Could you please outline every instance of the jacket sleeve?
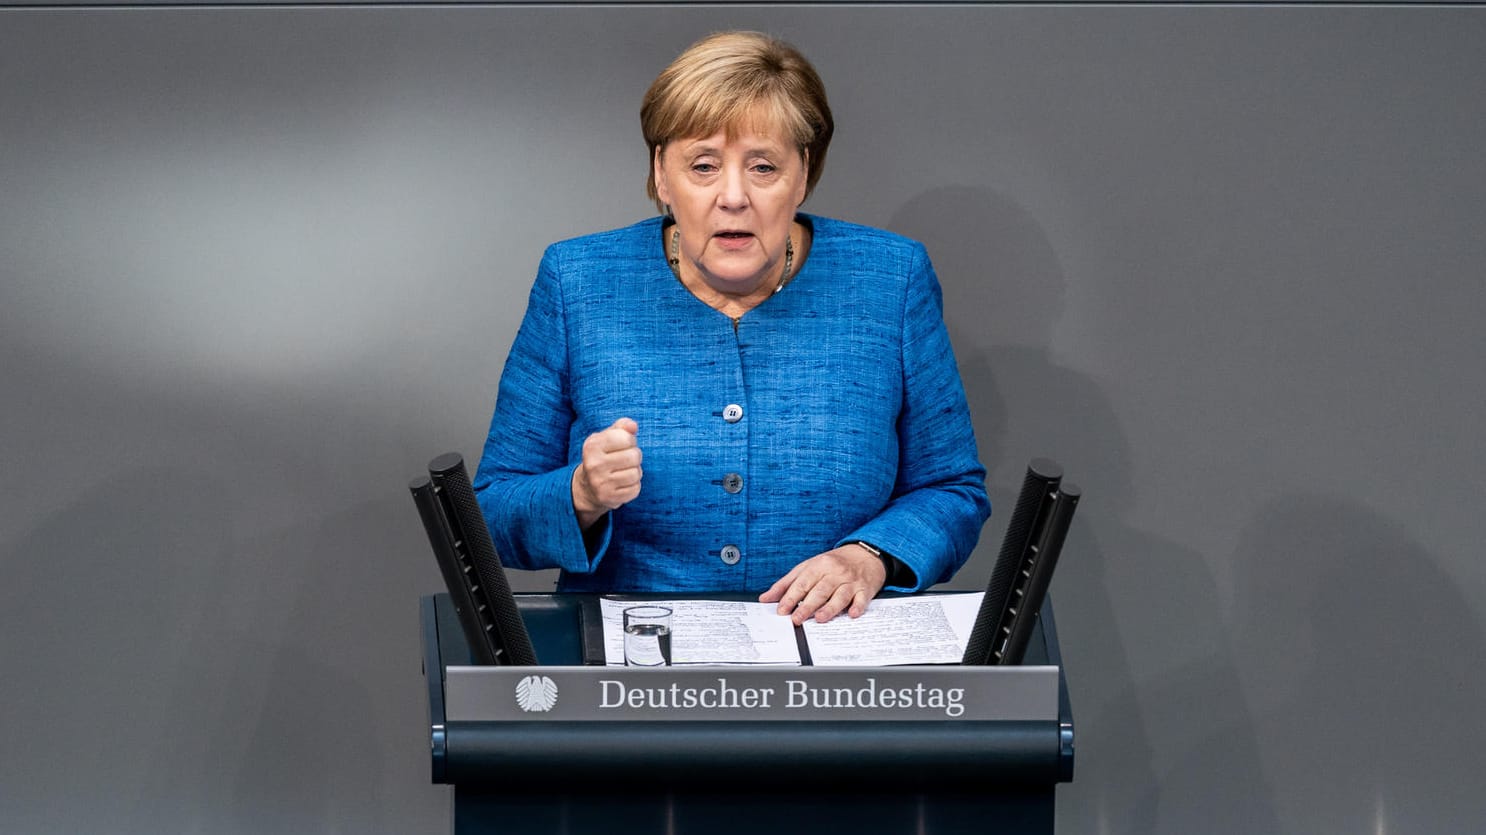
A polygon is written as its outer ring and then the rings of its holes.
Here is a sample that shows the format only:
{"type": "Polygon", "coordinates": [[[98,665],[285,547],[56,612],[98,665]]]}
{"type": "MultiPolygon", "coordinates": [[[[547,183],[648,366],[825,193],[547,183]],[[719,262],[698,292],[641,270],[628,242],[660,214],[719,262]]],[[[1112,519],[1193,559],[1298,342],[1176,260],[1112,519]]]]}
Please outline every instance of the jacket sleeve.
{"type": "Polygon", "coordinates": [[[950,579],[969,557],[991,512],[984,481],[986,472],[979,459],[967,402],[943,318],[941,289],[923,246],[915,244],[902,315],[903,401],[896,428],[899,445],[899,464],[892,498],[881,513],[840,540],[863,540],[895,557],[915,574],[913,585],[889,586],[894,591],[917,591],[950,579]]]}
{"type": "MultiPolygon", "coordinates": [[[[542,260],[522,322],[502,372],[494,414],[473,485],[500,558],[508,566],[527,569],[561,568],[572,573],[591,572],[595,560],[590,554],[572,504],[571,479],[580,458],[571,448],[574,415],[570,397],[570,369],[559,257],[550,247],[542,260]]],[[[595,554],[602,554],[608,542],[609,531],[607,515],[590,536],[595,554]]]]}

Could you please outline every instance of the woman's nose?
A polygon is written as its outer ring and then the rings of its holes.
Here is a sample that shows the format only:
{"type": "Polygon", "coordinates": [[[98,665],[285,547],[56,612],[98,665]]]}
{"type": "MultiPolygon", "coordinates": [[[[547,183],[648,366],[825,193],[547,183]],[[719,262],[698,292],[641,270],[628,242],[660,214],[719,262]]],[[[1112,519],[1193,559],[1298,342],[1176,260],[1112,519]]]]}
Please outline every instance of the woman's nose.
{"type": "Polygon", "coordinates": [[[719,204],[722,208],[731,209],[738,209],[745,208],[748,204],[745,174],[743,170],[729,167],[724,169],[719,196],[719,204]]]}

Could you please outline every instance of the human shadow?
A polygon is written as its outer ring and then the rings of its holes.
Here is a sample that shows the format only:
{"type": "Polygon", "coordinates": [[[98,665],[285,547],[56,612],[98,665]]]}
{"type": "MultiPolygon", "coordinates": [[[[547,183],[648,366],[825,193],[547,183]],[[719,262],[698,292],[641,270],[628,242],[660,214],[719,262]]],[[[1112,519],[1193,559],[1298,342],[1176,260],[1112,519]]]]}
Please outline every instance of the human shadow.
{"type": "Polygon", "coordinates": [[[116,833],[158,831],[159,819],[139,828],[129,822],[139,805],[152,803],[150,762],[172,771],[168,742],[193,715],[160,708],[180,697],[184,658],[193,634],[209,616],[207,602],[197,597],[222,551],[211,500],[215,479],[208,473],[186,473],[154,465],[98,478],[63,505],[6,541],[0,551],[0,612],[4,622],[5,722],[0,724],[0,743],[4,756],[6,794],[19,805],[3,817],[14,831],[94,831],[99,820],[113,820],[116,833]]]}
{"type": "Polygon", "coordinates": [[[1070,832],[1137,833],[1211,831],[1212,811],[1232,812],[1246,823],[1243,832],[1271,832],[1273,816],[1253,745],[1238,745],[1220,771],[1198,775],[1202,796],[1173,793],[1168,764],[1203,735],[1206,721],[1218,716],[1242,728],[1251,723],[1231,662],[1215,581],[1200,554],[1127,522],[1137,492],[1128,443],[1108,397],[1097,382],[1057,358],[1053,343],[1068,287],[1055,249],[1035,217],[1009,195],[974,186],[926,190],[896,211],[889,227],[926,244],[944,289],[945,315],[965,385],[995,512],[971,561],[950,586],[976,589],[985,587],[1029,459],[1040,456],[1055,459],[1084,493],[1051,587],[1075,716],[1075,782],[1059,792],[1059,827],[1070,832]],[[1215,810],[1209,801],[1222,793],[1231,799],[1215,810]]]}
{"type": "Polygon", "coordinates": [[[218,740],[231,750],[237,768],[223,814],[246,831],[281,831],[309,826],[324,831],[384,831],[398,815],[386,806],[379,786],[427,782],[426,700],[418,667],[419,652],[413,591],[424,574],[410,557],[407,565],[380,564],[370,572],[365,556],[388,548],[387,519],[403,515],[411,503],[388,498],[365,502],[246,543],[247,552],[316,555],[294,568],[293,595],[279,603],[278,621],[291,640],[269,645],[257,641],[258,665],[246,683],[256,690],[259,708],[248,727],[218,740]],[[398,659],[406,674],[389,683],[384,669],[389,658],[398,659]]]}
{"type": "MultiPolygon", "coordinates": [[[[1486,769],[1486,726],[1477,718],[1486,695],[1486,636],[1457,581],[1440,569],[1441,561],[1413,539],[1404,524],[1342,495],[1317,491],[1284,495],[1267,502],[1242,531],[1232,562],[1236,569],[1233,633],[1244,637],[1234,653],[1245,689],[1251,695],[1270,780],[1282,789],[1289,832],[1459,832],[1478,831],[1486,817],[1486,796],[1473,783],[1486,769]]],[[[1194,750],[1182,768],[1222,762],[1236,729],[1221,728],[1205,747],[1194,750]]]]}
{"type": "Polygon", "coordinates": [[[373,423],[324,419],[325,400],[277,380],[239,388],[230,399],[198,395],[209,387],[155,386],[147,379],[128,380],[38,352],[28,373],[46,382],[20,426],[51,450],[51,469],[40,474],[28,452],[24,471],[57,480],[0,542],[0,592],[7,715],[34,718],[36,723],[0,723],[5,819],[17,831],[71,831],[158,832],[164,820],[180,831],[407,831],[407,821],[436,819],[447,806],[444,790],[428,785],[426,706],[419,657],[416,596],[439,589],[439,577],[405,486],[412,468],[388,467],[387,455],[349,455],[397,435],[373,423]],[[250,411],[254,401],[275,404],[262,419],[250,411]]]}

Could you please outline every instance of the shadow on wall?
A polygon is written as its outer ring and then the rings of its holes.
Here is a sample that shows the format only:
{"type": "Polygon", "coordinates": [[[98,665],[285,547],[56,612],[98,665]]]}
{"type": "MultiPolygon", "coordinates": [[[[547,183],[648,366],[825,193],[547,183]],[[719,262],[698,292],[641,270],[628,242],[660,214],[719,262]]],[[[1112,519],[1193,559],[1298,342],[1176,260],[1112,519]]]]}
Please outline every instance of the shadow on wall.
{"type": "MultiPolygon", "coordinates": [[[[110,479],[32,532],[4,557],[12,586],[4,601],[8,618],[25,636],[17,666],[35,686],[7,690],[6,710],[43,719],[49,731],[7,740],[8,757],[29,768],[7,786],[31,785],[32,801],[9,820],[17,832],[95,831],[105,819],[114,832],[155,832],[166,819],[187,830],[373,832],[389,823],[380,796],[389,749],[416,758],[417,700],[408,692],[394,716],[378,691],[390,646],[376,635],[390,619],[405,633],[414,629],[409,592],[390,602],[379,577],[359,570],[384,542],[377,521],[404,507],[369,507],[301,529],[233,545],[222,534],[215,499],[222,487],[212,479],[159,469],[110,479]],[[411,731],[388,740],[388,725],[411,731]],[[161,512],[166,496],[175,512],[161,512]]],[[[399,639],[395,652],[410,692],[418,680],[416,649],[399,639]]]]}
{"type": "MultiPolygon", "coordinates": [[[[220,485],[208,474],[184,474],[157,467],[101,479],[0,551],[0,607],[4,620],[5,714],[34,721],[0,723],[0,764],[17,772],[4,774],[3,818],[7,832],[95,831],[102,820],[129,821],[153,777],[146,766],[180,728],[181,717],[159,708],[178,696],[188,649],[207,616],[207,602],[197,597],[226,551],[212,521],[218,517],[210,498],[220,485]]],[[[117,831],[140,831],[126,825],[117,831]]]]}
{"type": "Polygon", "coordinates": [[[1059,792],[1059,820],[1067,831],[1143,834],[1212,831],[1215,820],[1231,821],[1232,832],[1259,833],[1275,831],[1274,817],[1251,732],[1252,719],[1242,698],[1213,577],[1198,553],[1124,522],[1136,491],[1127,441],[1105,393],[1092,379],[1057,361],[1051,350],[1053,327],[1061,314],[1066,282],[1055,251],[1038,221],[1007,196],[984,188],[954,187],[926,191],[895,212],[890,228],[926,243],[944,289],[946,318],[966,387],[995,513],[971,562],[952,585],[961,588],[985,587],[1027,464],[1036,455],[1055,458],[1085,493],[1052,586],[1074,708],[1077,753],[1075,783],[1059,792]],[[1210,770],[1174,778],[1171,765],[1205,738],[1214,721],[1247,731],[1210,770]],[[1178,791],[1174,779],[1197,781],[1178,791]]]}
{"type": "Polygon", "coordinates": [[[416,598],[439,582],[401,473],[383,472],[401,439],[394,430],[342,412],[345,405],[241,382],[236,401],[202,396],[200,388],[153,389],[33,354],[34,376],[41,380],[26,435],[52,452],[49,476],[62,480],[64,500],[27,519],[0,542],[0,609],[5,635],[0,644],[7,676],[5,711],[43,723],[0,723],[0,819],[6,832],[159,832],[163,820],[179,831],[406,832],[447,815],[445,792],[428,784],[426,710],[418,659],[416,598]],[[271,418],[247,411],[238,400],[277,404],[271,418]]]}
{"type": "MultiPolygon", "coordinates": [[[[1475,832],[1486,819],[1486,794],[1480,790],[1479,776],[1486,771],[1486,730],[1479,718],[1486,682],[1486,636],[1457,584],[1399,523],[1344,496],[1300,493],[1276,498],[1254,517],[1241,536],[1232,562],[1237,570],[1233,634],[1243,637],[1235,656],[1257,717],[1258,736],[1271,782],[1282,787],[1287,828],[1295,832],[1475,832]]],[[[1223,729],[1192,759],[1220,761],[1236,729],[1223,729]]]]}

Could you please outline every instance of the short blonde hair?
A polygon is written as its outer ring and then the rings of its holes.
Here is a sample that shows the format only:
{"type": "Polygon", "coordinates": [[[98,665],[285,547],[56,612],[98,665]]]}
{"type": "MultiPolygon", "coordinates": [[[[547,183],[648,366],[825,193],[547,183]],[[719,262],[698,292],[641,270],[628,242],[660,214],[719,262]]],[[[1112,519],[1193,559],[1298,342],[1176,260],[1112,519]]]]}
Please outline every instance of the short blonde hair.
{"type": "Polygon", "coordinates": [[[658,196],[654,172],[656,152],[669,142],[678,139],[709,136],[723,130],[731,136],[749,128],[783,129],[805,156],[807,167],[806,198],[820,179],[834,126],[823,83],[810,62],[792,45],[759,32],[733,31],[713,34],[693,44],[660,73],[645,95],[640,112],[642,131],[649,150],[647,194],[664,211],[658,196]]]}

